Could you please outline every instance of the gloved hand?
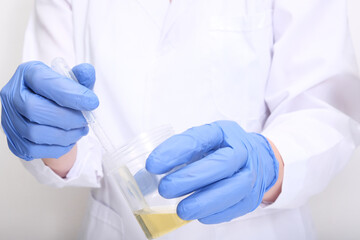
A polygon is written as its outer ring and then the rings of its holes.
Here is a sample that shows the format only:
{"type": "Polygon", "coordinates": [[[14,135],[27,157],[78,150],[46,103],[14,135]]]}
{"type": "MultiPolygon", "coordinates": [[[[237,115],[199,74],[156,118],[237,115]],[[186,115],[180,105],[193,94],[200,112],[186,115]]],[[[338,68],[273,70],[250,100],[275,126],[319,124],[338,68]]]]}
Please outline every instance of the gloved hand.
{"type": "Polygon", "coordinates": [[[74,67],[73,72],[81,84],[77,83],[72,80],[62,76],[41,62],[34,61],[25,63],[20,65],[11,79],[4,87],[1,91],[2,113],[2,126],[7,137],[9,148],[15,155],[27,161],[37,158],[58,158],[68,152],[81,137],[87,134],[89,130],[85,119],[79,110],[92,110],[98,107],[99,102],[97,96],[90,90],[93,86],[95,81],[95,69],[89,64],[82,64],[74,67]]]}
{"type": "Polygon", "coordinates": [[[183,167],[165,176],[161,181],[158,189],[160,194],[166,198],[176,198],[194,192],[193,194],[184,199],[178,204],[177,213],[184,220],[198,219],[201,223],[210,224],[219,223],[233,219],[255,210],[262,201],[265,192],[274,185],[278,177],[278,162],[267,139],[259,134],[245,132],[237,123],[230,121],[219,121],[190,129],[181,134],[171,137],[157,147],[148,157],[146,167],[148,171],[157,174],[163,174],[178,166],[183,167]]]}

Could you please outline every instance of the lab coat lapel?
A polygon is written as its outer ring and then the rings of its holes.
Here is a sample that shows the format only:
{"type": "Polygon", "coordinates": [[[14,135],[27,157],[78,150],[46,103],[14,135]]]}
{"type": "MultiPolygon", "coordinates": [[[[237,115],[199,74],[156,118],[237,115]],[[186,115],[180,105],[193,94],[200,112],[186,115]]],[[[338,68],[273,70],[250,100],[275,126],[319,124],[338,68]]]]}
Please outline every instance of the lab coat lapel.
{"type": "Polygon", "coordinates": [[[161,30],[163,25],[163,21],[164,19],[161,13],[164,9],[165,8],[169,8],[169,0],[159,0],[155,1],[151,0],[137,0],[140,5],[143,9],[145,11],[146,11],[149,16],[150,20],[155,22],[159,29],[160,32],[161,30]]]}
{"type": "Polygon", "coordinates": [[[171,3],[164,22],[163,25],[162,29],[161,40],[165,40],[165,39],[167,35],[171,30],[179,16],[187,10],[195,0],[172,0],[172,3],[171,3]]]}

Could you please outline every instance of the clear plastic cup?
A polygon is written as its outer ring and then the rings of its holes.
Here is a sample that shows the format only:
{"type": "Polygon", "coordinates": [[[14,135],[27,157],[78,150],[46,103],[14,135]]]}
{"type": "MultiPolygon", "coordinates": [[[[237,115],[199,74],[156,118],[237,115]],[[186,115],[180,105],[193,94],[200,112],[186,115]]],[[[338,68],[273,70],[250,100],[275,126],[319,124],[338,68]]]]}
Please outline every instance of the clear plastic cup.
{"type": "MultiPolygon", "coordinates": [[[[161,236],[187,223],[188,222],[179,218],[176,213],[176,207],[180,199],[166,200],[159,195],[157,189],[160,180],[162,176],[152,174],[146,171],[145,166],[146,160],[151,151],[162,142],[173,135],[173,129],[169,126],[164,126],[140,135],[120,149],[116,149],[111,142],[101,126],[96,120],[96,116],[91,112],[82,112],[105,151],[105,168],[108,174],[114,175],[131,209],[146,235],[148,239],[153,239],[161,236]]],[[[73,72],[62,58],[55,58],[52,63],[52,68],[59,73],[78,82],[73,72]]]]}
{"type": "Polygon", "coordinates": [[[107,167],[108,174],[113,174],[121,190],[138,222],[148,239],[155,239],[184,225],[189,222],[179,218],[176,212],[177,205],[182,198],[170,199],[166,199],[160,196],[158,192],[158,185],[163,175],[156,175],[152,174],[145,169],[146,160],[150,153],[161,143],[174,134],[173,129],[169,126],[163,126],[149,132],[143,133],[127,144],[106,157],[107,167]]]}

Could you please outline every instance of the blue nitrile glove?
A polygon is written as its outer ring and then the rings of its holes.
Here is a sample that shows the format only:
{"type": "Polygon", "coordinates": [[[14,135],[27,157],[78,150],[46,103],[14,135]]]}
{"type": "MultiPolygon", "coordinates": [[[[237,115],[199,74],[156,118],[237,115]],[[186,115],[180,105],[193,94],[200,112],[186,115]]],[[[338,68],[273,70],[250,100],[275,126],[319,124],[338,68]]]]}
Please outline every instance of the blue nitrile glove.
{"type": "Polygon", "coordinates": [[[25,63],[20,65],[14,75],[1,91],[2,115],[2,126],[7,137],[9,148],[15,155],[25,160],[31,160],[37,158],[57,158],[68,152],[81,137],[87,134],[89,130],[85,119],[80,112],[82,110],[93,110],[98,106],[99,102],[97,96],[89,88],[93,87],[95,80],[95,69],[89,64],[82,64],[74,67],[73,71],[81,84],[77,83],[72,80],[62,76],[41,62],[34,61],[25,63]]]}
{"type": "Polygon", "coordinates": [[[146,167],[148,171],[157,174],[163,174],[175,167],[185,164],[182,168],[165,176],[159,184],[159,193],[166,198],[174,198],[195,192],[181,201],[177,208],[177,214],[184,220],[198,219],[201,223],[210,224],[219,223],[230,220],[250,212],[257,208],[262,201],[265,192],[274,185],[278,177],[278,162],[267,139],[259,134],[246,132],[234,121],[218,121],[210,124],[192,128],[181,134],[175,135],[158,146],[150,155],[147,160],[146,167]]]}

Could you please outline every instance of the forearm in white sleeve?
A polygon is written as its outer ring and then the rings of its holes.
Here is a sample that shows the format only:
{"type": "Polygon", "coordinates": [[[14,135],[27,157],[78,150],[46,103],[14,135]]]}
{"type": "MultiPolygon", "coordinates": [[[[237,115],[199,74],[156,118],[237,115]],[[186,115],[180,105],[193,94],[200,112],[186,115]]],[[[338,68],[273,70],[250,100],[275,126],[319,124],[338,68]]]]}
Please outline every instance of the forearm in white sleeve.
{"type": "Polygon", "coordinates": [[[282,156],[285,165],[282,192],[274,204],[269,208],[289,208],[301,206],[313,195],[322,191],[337,172],[342,169],[359,142],[360,126],[359,128],[360,109],[357,105],[360,101],[360,84],[358,79],[354,53],[348,28],[346,2],[342,0],[305,0],[301,1],[275,0],[274,11],[274,42],[272,67],[266,93],[266,101],[271,113],[265,125],[263,134],[273,141],[282,156]]]}
{"type": "Polygon", "coordinates": [[[77,144],[78,148],[76,160],[73,166],[65,178],[62,178],[59,176],[47,166],[44,163],[41,159],[36,159],[28,162],[23,160],[21,160],[26,169],[41,183],[47,185],[60,188],[69,186],[86,187],[100,187],[100,181],[103,176],[103,172],[101,163],[102,153],[101,149],[97,140],[93,135],[91,131],[89,135],[79,140],[77,144]]]}
{"type": "MultiPolygon", "coordinates": [[[[71,66],[75,64],[74,46],[73,39],[72,12],[70,2],[63,0],[37,0],[35,3],[34,11],[30,19],[25,36],[24,50],[23,55],[23,61],[37,60],[42,61],[47,64],[50,64],[52,59],[56,57],[63,57],[71,66]]],[[[90,130],[89,135],[84,137],[77,142],[78,150],[76,161],[65,178],[60,177],[44,164],[42,160],[38,159],[28,162],[21,160],[24,165],[41,183],[57,187],[71,186],[100,187],[100,180],[103,175],[101,157],[101,148],[90,130]]]]}

